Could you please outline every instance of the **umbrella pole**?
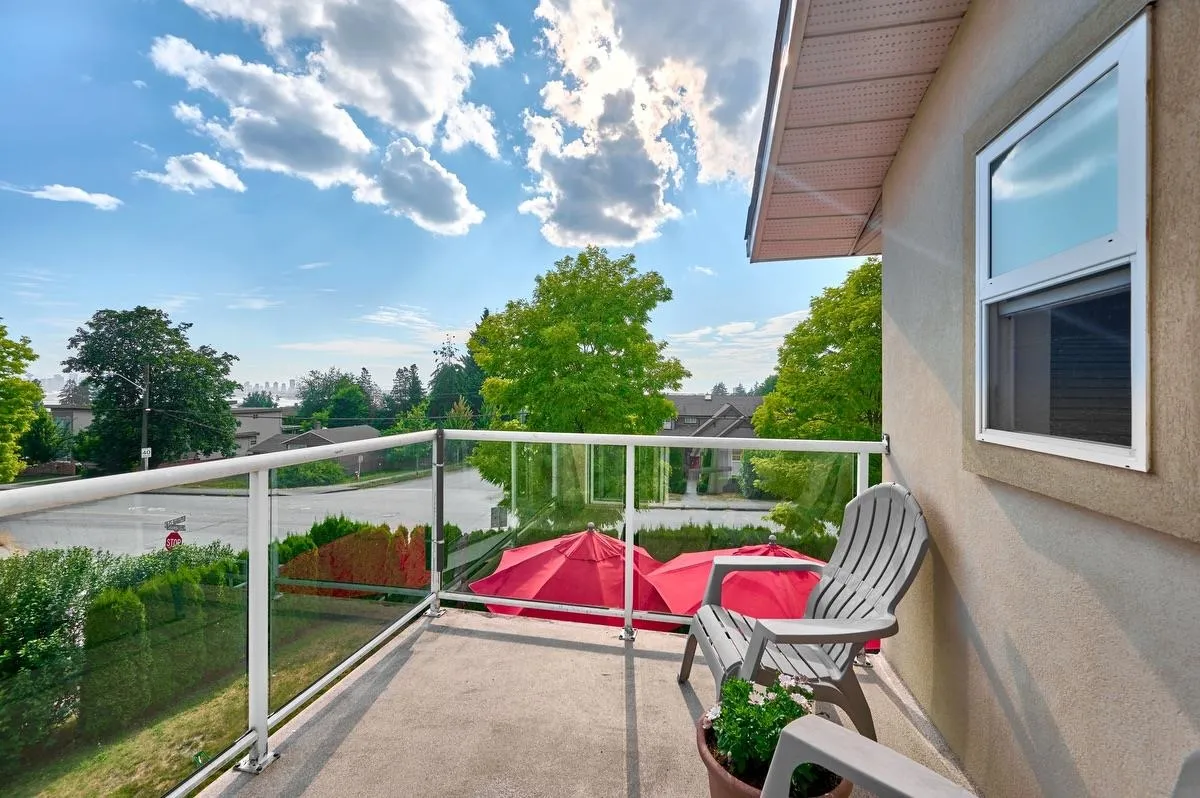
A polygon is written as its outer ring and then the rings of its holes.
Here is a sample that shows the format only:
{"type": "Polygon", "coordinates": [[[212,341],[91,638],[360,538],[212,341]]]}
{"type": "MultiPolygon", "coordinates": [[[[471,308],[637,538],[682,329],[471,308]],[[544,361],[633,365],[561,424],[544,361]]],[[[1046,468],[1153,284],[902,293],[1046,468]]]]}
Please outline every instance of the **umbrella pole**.
{"type": "Polygon", "coordinates": [[[636,469],[635,446],[626,445],[625,490],[625,515],[624,608],[624,628],[619,639],[633,642],[636,633],[633,624],[634,582],[634,536],[636,532],[636,522],[634,516],[635,507],[636,469]]]}

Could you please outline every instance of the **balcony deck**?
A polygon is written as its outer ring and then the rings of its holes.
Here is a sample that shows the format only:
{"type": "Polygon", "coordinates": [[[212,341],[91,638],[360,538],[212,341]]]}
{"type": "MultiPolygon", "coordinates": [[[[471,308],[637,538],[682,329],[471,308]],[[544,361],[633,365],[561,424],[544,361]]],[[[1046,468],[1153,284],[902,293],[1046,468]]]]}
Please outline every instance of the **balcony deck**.
{"type": "MultiPolygon", "coordinates": [[[[707,795],[706,776],[695,749],[694,720],[713,703],[714,687],[707,670],[698,662],[689,686],[675,681],[683,642],[679,635],[641,631],[632,647],[616,639],[617,628],[451,610],[436,620],[423,619],[387,645],[271,737],[282,757],[259,776],[227,772],[206,789],[204,796],[477,796],[481,798],[560,796],[694,797],[707,795]]],[[[942,751],[882,660],[879,667],[861,673],[882,742],[966,785],[964,777],[942,751]]]]}

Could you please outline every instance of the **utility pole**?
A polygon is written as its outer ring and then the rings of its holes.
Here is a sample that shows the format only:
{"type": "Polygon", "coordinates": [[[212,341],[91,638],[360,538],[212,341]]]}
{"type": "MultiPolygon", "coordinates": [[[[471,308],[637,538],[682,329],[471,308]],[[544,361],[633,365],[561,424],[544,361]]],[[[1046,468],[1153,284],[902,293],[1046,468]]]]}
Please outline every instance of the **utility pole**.
{"type": "MultiPolygon", "coordinates": [[[[145,364],[143,374],[143,405],[141,429],[141,444],[142,454],[144,455],[148,447],[148,422],[150,411],[150,365],[145,364]]],[[[142,461],[142,471],[149,471],[149,456],[143,456],[142,461]]]]}

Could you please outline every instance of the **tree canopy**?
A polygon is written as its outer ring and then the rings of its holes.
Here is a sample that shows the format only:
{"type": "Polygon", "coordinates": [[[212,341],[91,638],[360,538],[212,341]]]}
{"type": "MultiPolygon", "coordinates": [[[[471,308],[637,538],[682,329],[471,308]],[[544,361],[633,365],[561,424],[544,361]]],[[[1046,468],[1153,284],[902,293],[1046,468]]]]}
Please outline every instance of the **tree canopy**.
{"type": "MultiPolygon", "coordinates": [[[[882,433],[882,404],[881,261],[872,257],[851,272],[842,284],[829,288],[811,302],[810,314],[787,335],[779,351],[778,380],[752,418],[759,437],[837,440],[878,440],[882,433]]],[[[773,511],[773,518],[795,531],[819,531],[825,523],[839,523],[843,506],[853,495],[855,462],[853,455],[809,455],[761,452],[752,457],[761,488],[786,500],[773,511]]]]}
{"type": "Polygon", "coordinates": [[[81,436],[81,454],[108,471],[128,470],[139,461],[144,368],[150,368],[149,444],[152,449],[151,465],[177,460],[191,453],[232,455],[236,451],[235,436],[237,425],[228,401],[239,385],[228,376],[236,357],[204,345],[193,347],[188,338],[189,323],[173,324],[167,312],[139,305],[131,310],[100,310],[68,340],[68,348],[73,354],[63,361],[64,371],[84,374],[93,388],[93,423],[81,436]]]}
{"type": "Polygon", "coordinates": [[[24,377],[28,367],[38,357],[33,351],[28,337],[10,338],[6,325],[0,323],[0,483],[12,481],[20,472],[23,466],[20,455],[19,441],[38,414],[38,409],[43,395],[40,385],[24,377]]]}
{"type": "Polygon", "coordinates": [[[512,417],[527,412],[525,424],[529,429],[571,432],[652,433],[676,413],[673,404],[662,393],[668,389],[678,389],[688,374],[678,359],[665,356],[666,343],[654,340],[647,327],[652,310],[673,296],[661,275],[652,271],[638,273],[633,254],[612,260],[606,250],[594,246],[558,261],[552,270],[536,278],[532,299],[510,301],[502,312],[490,314],[478,326],[469,343],[469,350],[486,375],[482,389],[483,398],[495,412],[512,417]]]}
{"type": "Polygon", "coordinates": [[[45,407],[39,407],[35,417],[19,440],[22,459],[29,464],[40,464],[49,462],[63,454],[68,442],[63,430],[45,407]]]}
{"type": "Polygon", "coordinates": [[[248,392],[241,402],[241,406],[247,408],[276,408],[278,405],[274,396],[268,391],[261,390],[248,392]]]}
{"type": "Polygon", "coordinates": [[[59,392],[59,402],[64,405],[80,407],[88,407],[91,403],[90,388],[86,380],[80,382],[73,377],[69,377],[59,392]]]}

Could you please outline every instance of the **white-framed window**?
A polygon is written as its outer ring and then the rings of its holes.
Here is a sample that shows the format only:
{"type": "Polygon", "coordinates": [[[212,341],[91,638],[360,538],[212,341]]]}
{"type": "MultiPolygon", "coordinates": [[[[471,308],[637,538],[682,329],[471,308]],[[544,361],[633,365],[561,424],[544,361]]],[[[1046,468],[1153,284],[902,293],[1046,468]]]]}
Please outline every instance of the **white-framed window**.
{"type": "Polygon", "coordinates": [[[1148,19],[1141,15],[978,153],[975,160],[976,225],[976,439],[1142,471],[1149,469],[1147,406],[1147,81],[1148,19]]]}
{"type": "Polygon", "coordinates": [[[675,427],[675,419],[668,419],[664,420],[662,429],[666,430],[673,430],[675,427]]]}

